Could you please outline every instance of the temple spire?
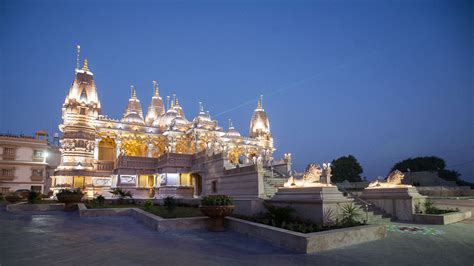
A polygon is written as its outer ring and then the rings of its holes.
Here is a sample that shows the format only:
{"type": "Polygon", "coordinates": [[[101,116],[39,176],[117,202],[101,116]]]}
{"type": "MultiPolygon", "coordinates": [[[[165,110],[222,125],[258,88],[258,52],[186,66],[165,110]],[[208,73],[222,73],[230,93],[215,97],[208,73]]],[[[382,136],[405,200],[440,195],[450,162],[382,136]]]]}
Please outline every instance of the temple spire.
{"type": "Polygon", "coordinates": [[[76,65],[76,69],[79,69],[80,67],[80,46],[79,44],[75,47],[77,48],[77,52],[76,65]]]}
{"type": "Polygon", "coordinates": [[[159,91],[157,81],[153,80],[154,94],[155,96],[159,96],[159,91]]]}
{"type": "Polygon", "coordinates": [[[204,108],[202,102],[199,102],[199,113],[204,113],[204,108]]]}
{"type": "Polygon", "coordinates": [[[263,95],[262,96],[261,94],[259,99],[257,108],[260,109],[264,108],[262,107],[263,95]]]}
{"type": "Polygon", "coordinates": [[[136,90],[134,86],[135,85],[131,85],[131,98],[136,98],[136,90]]]}
{"type": "Polygon", "coordinates": [[[88,61],[87,57],[84,61],[84,62],[83,70],[85,71],[89,71],[88,65],[88,61]]]}

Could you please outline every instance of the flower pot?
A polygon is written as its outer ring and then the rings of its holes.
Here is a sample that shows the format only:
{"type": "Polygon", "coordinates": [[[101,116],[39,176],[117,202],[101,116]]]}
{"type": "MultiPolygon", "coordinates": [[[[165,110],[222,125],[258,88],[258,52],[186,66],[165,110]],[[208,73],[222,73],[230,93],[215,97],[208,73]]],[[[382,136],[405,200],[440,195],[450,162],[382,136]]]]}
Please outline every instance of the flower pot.
{"type": "Polygon", "coordinates": [[[67,211],[71,211],[75,209],[76,203],[80,203],[83,196],[82,194],[58,194],[56,195],[59,202],[64,203],[65,203],[65,210],[67,211]]]}
{"type": "Polygon", "coordinates": [[[209,230],[212,231],[216,232],[225,231],[224,222],[224,218],[232,213],[234,209],[234,205],[230,205],[228,206],[200,206],[200,209],[203,214],[211,218],[210,223],[209,230]]]}
{"type": "Polygon", "coordinates": [[[10,203],[15,203],[21,200],[21,197],[17,195],[7,195],[6,197],[5,195],[5,200],[10,203]]]}

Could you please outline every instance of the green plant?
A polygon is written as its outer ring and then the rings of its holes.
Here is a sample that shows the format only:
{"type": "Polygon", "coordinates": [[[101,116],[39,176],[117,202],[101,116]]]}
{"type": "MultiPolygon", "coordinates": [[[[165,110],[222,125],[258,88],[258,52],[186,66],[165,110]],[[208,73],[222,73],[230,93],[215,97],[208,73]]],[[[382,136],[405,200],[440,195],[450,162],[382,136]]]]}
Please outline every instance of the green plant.
{"type": "Polygon", "coordinates": [[[164,205],[169,212],[173,212],[176,208],[177,207],[177,203],[175,198],[171,196],[166,196],[168,197],[164,198],[164,205]]]}
{"type": "Polygon", "coordinates": [[[360,223],[360,222],[356,220],[361,216],[361,214],[358,207],[351,203],[349,203],[341,207],[342,213],[342,215],[341,222],[343,226],[352,226],[360,223]]]}
{"type": "Polygon", "coordinates": [[[274,226],[276,226],[281,227],[283,223],[288,223],[292,221],[293,217],[294,209],[290,207],[279,207],[266,203],[264,203],[264,207],[267,209],[266,213],[264,213],[263,218],[267,220],[274,226]]]}
{"type": "Polygon", "coordinates": [[[96,205],[101,206],[105,204],[105,197],[104,197],[101,195],[98,196],[94,199],[93,199],[92,203],[96,205]]]}
{"type": "Polygon", "coordinates": [[[36,204],[40,202],[41,202],[42,198],[42,194],[40,192],[34,191],[33,190],[28,193],[28,198],[27,196],[28,203],[32,204],[36,204]]]}
{"type": "Polygon", "coordinates": [[[62,189],[56,194],[59,195],[82,195],[83,197],[84,193],[81,190],[80,188],[75,188],[77,189],[62,189]]]}
{"type": "Polygon", "coordinates": [[[459,210],[458,208],[454,209],[449,208],[447,209],[440,209],[434,206],[434,202],[432,200],[428,199],[424,202],[423,206],[424,204],[425,213],[428,214],[442,214],[454,212],[458,212],[459,210]]]}
{"type": "Polygon", "coordinates": [[[233,205],[233,200],[230,196],[224,195],[210,195],[202,197],[201,201],[201,205],[204,206],[229,206],[233,205]]]}
{"type": "Polygon", "coordinates": [[[152,210],[154,205],[152,201],[151,200],[147,200],[145,201],[143,206],[146,211],[150,211],[152,210]]]}
{"type": "Polygon", "coordinates": [[[4,202],[5,200],[5,196],[2,194],[0,194],[0,202],[4,202]]]}
{"type": "Polygon", "coordinates": [[[123,203],[123,200],[127,198],[133,199],[133,194],[129,191],[125,191],[120,188],[115,188],[109,191],[109,192],[115,196],[117,196],[119,199],[119,203],[123,203]]]}

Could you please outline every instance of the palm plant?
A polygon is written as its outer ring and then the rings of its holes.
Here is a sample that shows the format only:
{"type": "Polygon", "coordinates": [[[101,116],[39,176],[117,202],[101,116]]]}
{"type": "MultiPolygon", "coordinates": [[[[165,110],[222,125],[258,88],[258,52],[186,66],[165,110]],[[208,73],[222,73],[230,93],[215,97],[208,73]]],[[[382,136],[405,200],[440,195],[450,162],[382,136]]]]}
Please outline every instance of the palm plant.
{"type": "Polygon", "coordinates": [[[342,218],[341,223],[345,226],[351,226],[355,225],[360,222],[356,220],[358,219],[361,215],[361,214],[358,207],[351,203],[345,205],[341,208],[342,210],[342,218]]]}
{"type": "Polygon", "coordinates": [[[132,199],[133,198],[133,194],[129,191],[125,191],[120,188],[115,188],[109,191],[109,192],[115,196],[119,198],[119,203],[122,203],[124,199],[128,198],[132,199]]]}

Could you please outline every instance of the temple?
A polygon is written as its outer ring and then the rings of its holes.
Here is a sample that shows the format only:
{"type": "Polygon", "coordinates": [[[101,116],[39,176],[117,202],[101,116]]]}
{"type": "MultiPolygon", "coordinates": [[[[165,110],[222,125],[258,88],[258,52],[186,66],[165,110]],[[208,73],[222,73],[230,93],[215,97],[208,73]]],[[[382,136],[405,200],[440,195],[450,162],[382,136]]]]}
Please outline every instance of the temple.
{"type": "Polygon", "coordinates": [[[61,144],[61,161],[52,178],[52,189],[57,191],[62,188],[82,188],[90,198],[99,195],[109,196],[110,188],[120,188],[133,192],[135,197],[148,198],[167,196],[190,198],[210,194],[227,194],[239,198],[267,198],[273,196],[278,186],[282,186],[285,181],[285,175],[291,168],[291,158],[289,154],[279,161],[273,159],[274,146],[268,117],[263,107],[262,96],[258,101],[250,122],[249,137],[242,136],[233,126],[230,120],[228,130],[222,129],[200,102],[197,115],[192,119],[187,118],[177,96],[167,97],[166,107],[155,80],[150,90],[151,101],[145,115],[135,87],[131,86],[131,95],[121,119],[114,119],[102,114],[98,91],[86,58],[82,68],[79,68],[79,56],[75,73],[75,77],[62,106],[62,124],[58,126],[62,133],[61,144]]]}

